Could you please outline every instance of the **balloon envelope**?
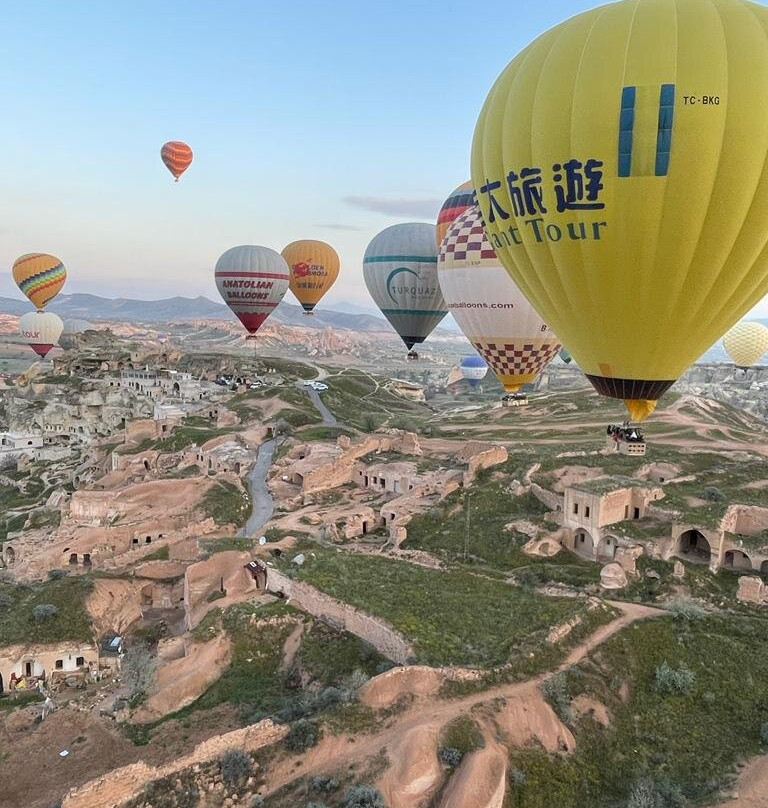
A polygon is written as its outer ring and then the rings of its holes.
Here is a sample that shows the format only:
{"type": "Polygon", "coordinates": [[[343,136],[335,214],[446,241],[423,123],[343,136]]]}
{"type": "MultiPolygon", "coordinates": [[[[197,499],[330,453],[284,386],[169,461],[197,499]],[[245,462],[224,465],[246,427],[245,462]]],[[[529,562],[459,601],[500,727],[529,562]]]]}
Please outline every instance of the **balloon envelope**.
{"type": "Polygon", "coordinates": [[[488,369],[488,364],[483,358],[475,354],[463,358],[460,363],[461,376],[473,387],[477,386],[482,379],[486,376],[488,369]]]}
{"type": "Polygon", "coordinates": [[[181,141],[169,141],[164,144],[161,149],[161,159],[176,180],[187,170],[193,159],[193,151],[189,145],[181,141]]]}
{"type": "Polygon", "coordinates": [[[561,346],[557,338],[517,287],[500,263],[485,234],[479,209],[474,206],[460,216],[449,231],[440,248],[438,268],[438,279],[448,307],[462,331],[473,346],[489,364],[507,392],[515,392],[524,384],[532,382],[541,371],[557,354],[561,346]]]}
{"type": "Polygon", "coordinates": [[[462,213],[475,204],[475,193],[471,181],[467,181],[456,188],[442,205],[438,215],[436,229],[436,242],[438,249],[449,228],[462,213]]]}
{"type": "Polygon", "coordinates": [[[735,364],[740,367],[749,367],[755,365],[758,361],[768,350],[768,328],[758,322],[739,322],[723,336],[723,346],[735,364]]]}
{"type": "Polygon", "coordinates": [[[55,313],[37,311],[26,313],[20,317],[19,326],[21,336],[27,343],[41,358],[45,357],[58,341],[63,329],[63,322],[55,313]]]}
{"type": "Polygon", "coordinates": [[[437,279],[437,250],[435,244],[435,225],[421,223],[405,223],[391,226],[376,235],[366,250],[363,262],[364,280],[374,301],[410,350],[414,344],[423,342],[447,313],[437,279]]]}
{"type": "Polygon", "coordinates": [[[12,270],[13,277],[18,286],[36,308],[41,309],[60,292],[67,278],[66,269],[60,259],[50,254],[38,253],[24,254],[14,262],[12,270]]]}
{"type": "Polygon", "coordinates": [[[539,37],[507,66],[489,93],[477,123],[472,150],[472,179],[491,241],[506,269],[564,342],[599,393],[626,400],[632,418],[644,418],[680,374],[768,292],[768,159],[768,105],[753,102],[768,95],[768,8],[742,0],[642,0],[625,0],[580,14],[539,37]]]}
{"type": "Polygon", "coordinates": [[[288,265],[280,254],[270,248],[259,246],[238,246],[227,250],[218,260],[215,267],[215,277],[217,288],[225,303],[235,314],[250,334],[256,333],[263,323],[280,302],[288,289],[290,276],[288,265]]]}
{"type": "Polygon", "coordinates": [[[306,312],[311,312],[323,296],[330,288],[338,277],[340,266],[338,254],[332,247],[324,242],[315,240],[299,240],[287,245],[281,253],[290,268],[290,288],[306,312]]]}

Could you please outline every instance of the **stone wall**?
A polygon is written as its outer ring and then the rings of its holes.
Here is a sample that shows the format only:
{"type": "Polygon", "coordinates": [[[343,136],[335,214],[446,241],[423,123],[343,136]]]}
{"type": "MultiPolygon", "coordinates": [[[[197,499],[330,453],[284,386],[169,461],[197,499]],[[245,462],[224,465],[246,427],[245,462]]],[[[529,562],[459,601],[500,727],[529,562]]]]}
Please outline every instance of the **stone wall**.
{"type": "Polygon", "coordinates": [[[745,536],[753,536],[768,528],[768,508],[758,506],[742,505],[732,505],[728,509],[721,522],[721,528],[727,532],[745,536]]]}
{"type": "Polygon", "coordinates": [[[502,446],[486,445],[487,448],[481,449],[471,454],[467,459],[468,469],[463,476],[463,486],[467,487],[472,484],[478,472],[483,469],[490,468],[505,463],[508,458],[508,451],[502,446]]]}
{"type": "Polygon", "coordinates": [[[276,743],[284,737],[290,729],[287,725],[275,725],[271,720],[263,720],[256,724],[225,734],[215,736],[200,744],[189,754],[163,766],[153,767],[141,761],[112,771],[80,787],[71,789],[62,801],[62,808],[117,808],[138,794],[148,783],[174,774],[196,765],[214,760],[227,751],[234,749],[252,751],[276,743]]]}
{"type": "Polygon", "coordinates": [[[297,607],[328,623],[351,633],[366,641],[384,656],[400,664],[406,664],[415,657],[415,653],[412,647],[401,633],[384,621],[337,600],[316,589],[305,582],[293,580],[284,574],[270,567],[267,578],[267,590],[274,593],[281,592],[297,607]]]}
{"type": "Polygon", "coordinates": [[[541,502],[555,512],[562,512],[564,505],[564,497],[542,487],[536,483],[532,483],[530,487],[531,493],[541,502]]]}

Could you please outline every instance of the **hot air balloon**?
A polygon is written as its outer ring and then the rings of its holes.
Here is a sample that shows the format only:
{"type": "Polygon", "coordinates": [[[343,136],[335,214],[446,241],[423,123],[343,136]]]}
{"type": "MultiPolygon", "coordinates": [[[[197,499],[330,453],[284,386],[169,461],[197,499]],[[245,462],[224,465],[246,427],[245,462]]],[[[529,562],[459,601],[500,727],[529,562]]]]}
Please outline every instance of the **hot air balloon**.
{"type": "Polygon", "coordinates": [[[339,274],[340,262],[336,251],[329,245],[321,241],[313,240],[299,240],[287,245],[281,253],[290,268],[290,289],[299,301],[306,314],[310,315],[317,304],[334,283],[339,274]]]}
{"type": "Polygon", "coordinates": [[[66,269],[60,259],[52,255],[41,253],[24,254],[14,262],[12,270],[13,277],[19,288],[39,311],[61,291],[67,277],[66,269]]]}
{"type": "Polygon", "coordinates": [[[485,234],[479,209],[473,206],[458,218],[444,239],[439,252],[438,279],[447,305],[465,336],[488,363],[508,393],[515,393],[523,385],[534,381],[543,368],[556,356],[561,346],[557,338],[519,290],[500,263],[485,234]]]}
{"type": "Polygon", "coordinates": [[[506,67],[488,95],[477,123],[472,148],[472,178],[492,246],[522,291],[562,339],[599,394],[625,400],[632,419],[644,419],[674,380],[768,292],[768,252],[766,242],[768,203],[768,106],[753,100],[768,97],[768,8],[743,0],[642,0],[624,0],[577,15],[536,39],[506,67]]]}
{"type": "Polygon", "coordinates": [[[471,182],[467,181],[456,188],[450,195],[443,204],[438,215],[436,229],[436,242],[438,249],[449,228],[462,213],[475,204],[475,193],[471,182]]]}
{"type": "Polygon", "coordinates": [[[63,329],[58,341],[59,346],[65,350],[71,350],[79,347],[80,340],[80,336],[87,331],[96,330],[96,326],[86,320],[75,318],[63,320],[63,329]]]}
{"type": "Polygon", "coordinates": [[[193,151],[189,145],[181,141],[169,141],[164,144],[161,149],[161,158],[163,162],[178,183],[179,178],[187,169],[190,165],[193,159],[193,151]]]}
{"type": "Polygon", "coordinates": [[[40,357],[44,358],[57,343],[63,330],[63,322],[57,315],[50,312],[35,311],[26,313],[20,317],[19,326],[21,336],[40,357]]]}
{"type": "Polygon", "coordinates": [[[488,368],[487,362],[481,357],[476,354],[461,358],[460,367],[462,378],[464,378],[472,388],[477,387],[487,374],[488,368]]]}
{"type": "Polygon", "coordinates": [[[723,346],[737,367],[747,368],[755,365],[758,361],[768,350],[768,328],[758,322],[739,322],[726,333],[723,338],[723,346]]]}
{"type": "Polygon", "coordinates": [[[572,363],[572,357],[566,348],[562,347],[559,352],[559,357],[566,365],[572,363]]]}
{"type": "Polygon", "coordinates": [[[374,301],[409,349],[409,358],[417,358],[417,354],[411,350],[414,344],[423,342],[448,312],[437,279],[437,251],[435,245],[435,225],[421,223],[406,223],[391,226],[377,234],[369,244],[364,255],[363,266],[365,283],[374,301]]]}
{"type": "Polygon", "coordinates": [[[215,277],[217,288],[227,306],[232,310],[250,334],[255,334],[269,315],[279,304],[289,287],[290,271],[283,257],[272,249],[261,246],[238,246],[227,250],[218,260],[215,267],[215,277]]]}

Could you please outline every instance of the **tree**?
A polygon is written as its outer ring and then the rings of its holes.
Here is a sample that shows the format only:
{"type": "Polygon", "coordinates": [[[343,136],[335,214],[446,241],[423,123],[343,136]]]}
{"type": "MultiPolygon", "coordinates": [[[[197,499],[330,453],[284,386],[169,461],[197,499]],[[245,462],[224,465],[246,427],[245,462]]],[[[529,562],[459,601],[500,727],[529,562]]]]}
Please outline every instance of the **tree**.
{"type": "Polygon", "coordinates": [[[40,604],[34,608],[33,615],[36,622],[41,623],[46,621],[54,617],[58,614],[58,608],[52,604],[40,604]]]}
{"type": "Polygon", "coordinates": [[[222,778],[228,787],[234,787],[238,786],[246,780],[252,774],[253,768],[252,760],[248,754],[239,749],[231,749],[221,755],[219,762],[222,778]]]}

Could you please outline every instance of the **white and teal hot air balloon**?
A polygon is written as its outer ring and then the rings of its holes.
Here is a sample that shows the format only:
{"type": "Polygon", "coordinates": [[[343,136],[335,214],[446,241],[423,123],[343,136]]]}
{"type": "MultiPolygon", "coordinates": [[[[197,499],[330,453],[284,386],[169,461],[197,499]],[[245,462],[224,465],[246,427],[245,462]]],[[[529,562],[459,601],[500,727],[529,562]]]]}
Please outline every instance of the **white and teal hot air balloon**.
{"type": "Polygon", "coordinates": [[[375,236],[366,250],[363,262],[364,280],[373,300],[409,349],[409,358],[417,358],[412,346],[425,340],[448,312],[437,279],[436,225],[421,223],[404,223],[388,227],[375,236]]]}

